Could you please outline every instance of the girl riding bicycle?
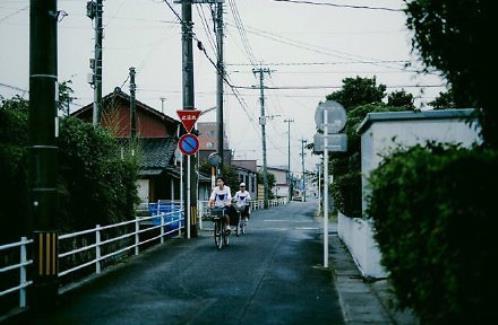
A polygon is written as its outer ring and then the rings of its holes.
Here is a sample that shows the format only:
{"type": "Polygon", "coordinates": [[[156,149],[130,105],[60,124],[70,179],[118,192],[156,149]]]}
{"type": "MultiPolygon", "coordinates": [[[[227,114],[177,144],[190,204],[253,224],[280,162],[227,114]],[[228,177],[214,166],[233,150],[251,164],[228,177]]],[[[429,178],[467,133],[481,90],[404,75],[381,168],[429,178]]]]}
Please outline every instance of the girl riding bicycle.
{"type": "Polygon", "coordinates": [[[209,205],[212,209],[214,207],[224,209],[225,213],[226,223],[226,230],[230,230],[230,216],[232,213],[232,209],[231,204],[232,198],[230,188],[229,186],[225,185],[225,181],[223,177],[219,176],[216,180],[216,186],[213,190],[210,197],[209,201],[209,205]]]}

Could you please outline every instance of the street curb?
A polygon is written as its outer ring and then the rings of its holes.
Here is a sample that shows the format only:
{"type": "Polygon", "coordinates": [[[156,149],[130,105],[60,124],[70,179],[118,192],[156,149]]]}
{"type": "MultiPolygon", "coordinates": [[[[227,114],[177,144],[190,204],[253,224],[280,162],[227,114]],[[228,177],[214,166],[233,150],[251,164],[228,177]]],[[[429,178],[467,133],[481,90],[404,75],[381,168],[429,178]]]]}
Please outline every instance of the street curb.
{"type": "Polygon", "coordinates": [[[394,324],[384,306],[379,300],[377,296],[365,282],[347,250],[336,234],[329,237],[331,247],[330,260],[332,275],[334,279],[345,324],[394,324]]]}

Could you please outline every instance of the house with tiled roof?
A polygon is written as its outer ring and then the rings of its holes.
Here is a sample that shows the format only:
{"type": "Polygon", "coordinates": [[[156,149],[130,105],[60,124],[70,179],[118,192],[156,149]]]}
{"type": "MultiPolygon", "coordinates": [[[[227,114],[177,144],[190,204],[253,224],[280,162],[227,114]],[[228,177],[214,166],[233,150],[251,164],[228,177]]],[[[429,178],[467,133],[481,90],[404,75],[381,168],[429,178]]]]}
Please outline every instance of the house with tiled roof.
{"type": "MultiPolygon", "coordinates": [[[[139,171],[138,190],[140,199],[144,202],[155,202],[159,200],[180,200],[180,167],[175,155],[177,147],[180,122],[169,116],[136,99],[137,134],[136,153],[139,163],[139,171]]],[[[131,131],[130,96],[118,88],[103,98],[103,110],[100,123],[103,127],[111,131],[122,145],[123,150],[128,150],[131,131]]],[[[92,122],[93,104],[89,104],[70,114],[87,122],[92,122]]],[[[201,193],[208,190],[210,180],[204,177],[200,177],[200,189],[201,193]]]]}

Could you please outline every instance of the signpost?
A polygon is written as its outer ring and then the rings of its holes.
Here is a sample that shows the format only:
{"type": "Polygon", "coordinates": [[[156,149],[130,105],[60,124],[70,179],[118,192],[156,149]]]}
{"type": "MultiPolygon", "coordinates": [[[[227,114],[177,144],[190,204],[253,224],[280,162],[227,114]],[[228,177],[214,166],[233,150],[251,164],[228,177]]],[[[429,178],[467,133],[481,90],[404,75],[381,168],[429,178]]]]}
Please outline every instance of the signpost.
{"type": "Polygon", "coordinates": [[[323,134],[317,133],[314,137],[314,152],[323,152],[324,158],[324,180],[325,180],[323,197],[324,225],[323,241],[324,247],[323,251],[324,267],[328,268],[328,224],[329,196],[328,192],[329,184],[328,157],[329,151],[336,152],[342,152],[347,151],[347,136],[344,134],[337,134],[345,128],[347,118],[346,113],[342,105],[334,101],[328,100],[318,106],[315,115],[315,121],[319,130],[323,131],[323,134]]]}
{"type": "Polygon", "coordinates": [[[347,135],[342,133],[340,134],[329,134],[326,136],[323,134],[318,134],[318,133],[314,135],[314,143],[313,152],[316,154],[323,154],[324,150],[324,146],[325,138],[327,138],[328,148],[329,151],[338,152],[347,152],[347,135]]]}
{"type": "Polygon", "coordinates": [[[180,137],[178,144],[179,149],[182,153],[182,154],[187,156],[187,205],[186,209],[187,229],[187,238],[190,239],[191,235],[191,168],[191,156],[196,154],[199,149],[199,140],[195,134],[190,133],[200,115],[201,111],[197,110],[178,110],[177,113],[183,126],[187,132],[187,133],[180,137]]]}

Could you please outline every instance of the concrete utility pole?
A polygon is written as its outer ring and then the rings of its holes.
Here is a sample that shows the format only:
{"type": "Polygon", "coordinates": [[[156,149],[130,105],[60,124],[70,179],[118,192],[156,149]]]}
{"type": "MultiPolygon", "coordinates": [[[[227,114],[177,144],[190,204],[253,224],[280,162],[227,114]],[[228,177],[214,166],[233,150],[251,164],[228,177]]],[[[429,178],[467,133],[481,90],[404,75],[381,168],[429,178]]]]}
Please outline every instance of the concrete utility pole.
{"type": "MultiPolygon", "coordinates": [[[[195,110],[194,83],[193,47],[193,38],[192,5],[192,1],[181,1],[182,10],[181,14],[182,22],[182,72],[183,94],[183,110],[195,110]]],[[[183,179],[188,181],[183,183],[183,187],[185,202],[184,206],[186,210],[187,222],[191,226],[187,230],[186,237],[197,237],[197,228],[196,224],[197,218],[197,192],[195,191],[197,182],[197,177],[195,157],[188,156],[184,156],[184,165],[188,166],[184,170],[185,174],[183,179]]],[[[182,133],[186,132],[182,127],[182,133]]]]}
{"type": "Polygon", "coordinates": [[[130,93],[130,132],[131,146],[134,147],[135,143],[137,130],[136,103],[136,86],[135,79],[136,71],[134,67],[130,67],[129,70],[130,87],[129,85],[130,93]]]}
{"type": "Polygon", "coordinates": [[[88,2],[87,3],[87,16],[94,20],[95,38],[94,60],[91,66],[93,70],[93,78],[92,78],[94,90],[94,97],[92,121],[94,126],[100,124],[101,116],[103,108],[102,95],[102,73],[103,49],[102,45],[103,35],[103,0],[93,0],[88,2]]]}
{"type": "Polygon", "coordinates": [[[164,97],[160,97],[161,103],[161,111],[164,115],[164,110],[165,106],[164,105],[166,98],[164,97]]]}
{"type": "Polygon", "coordinates": [[[269,192],[268,177],[267,170],[267,166],[266,129],[265,103],[264,90],[264,74],[270,74],[271,70],[268,68],[254,68],[253,71],[254,75],[259,74],[259,79],[260,83],[259,87],[260,91],[260,98],[261,110],[260,114],[259,123],[261,125],[262,137],[263,172],[264,190],[264,205],[265,209],[268,208],[269,192]]]}
{"type": "Polygon", "coordinates": [[[223,2],[218,2],[216,5],[216,29],[217,51],[217,135],[218,153],[222,158],[219,166],[220,172],[223,170],[224,158],[224,119],[223,115],[224,97],[224,58],[223,50],[224,34],[223,9],[223,2]]]}
{"type": "Polygon", "coordinates": [[[289,192],[288,196],[289,202],[292,198],[292,194],[291,191],[292,187],[292,183],[291,164],[291,123],[295,123],[293,119],[285,119],[283,123],[287,123],[288,129],[288,176],[289,188],[289,192]]]}
{"type": "Polygon", "coordinates": [[[33,238],[34,242],[33,253],[34,266],[33,271],[33,284],[30,304],[35,311],[43,312],[50,308],[55,306],[58,286],[58,228],[56,222],[58,195],[57,194],[57,155],[58,149],[56,142],[58,131],[57,96],[58,92],[57,39],[57,24],[59,13],[57,9],[57,0],[30,0],[30,76],[29,123],[30,151],[30,212],[34,230],[33,238]]]}
{"type": "Polygon", "coordinates": [[[301,153],[302,171],[302,178],[303,194],[302,198],[303,202],[306,202],[306,184],[305,165],[305,159],[304,146],[307,142],[307,140],[303,139],[301,139],[301,153]]]}

